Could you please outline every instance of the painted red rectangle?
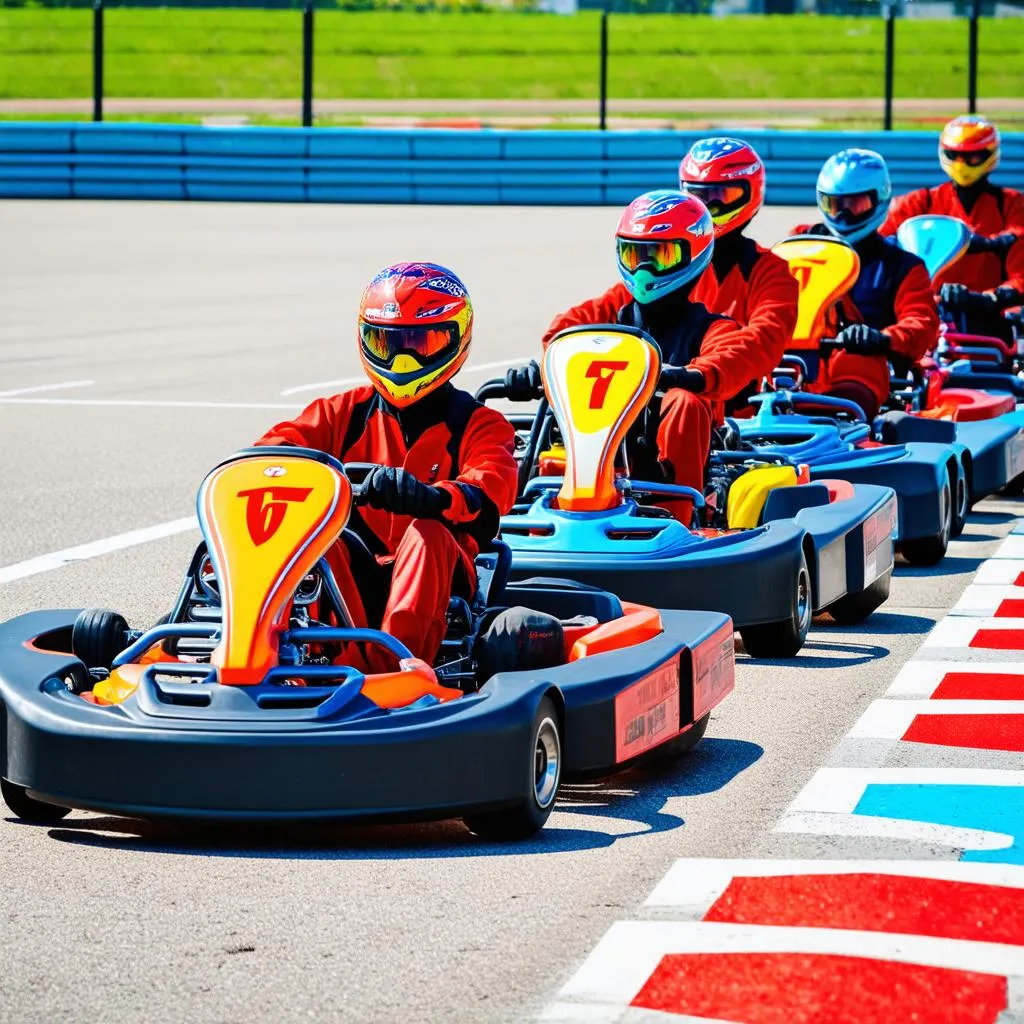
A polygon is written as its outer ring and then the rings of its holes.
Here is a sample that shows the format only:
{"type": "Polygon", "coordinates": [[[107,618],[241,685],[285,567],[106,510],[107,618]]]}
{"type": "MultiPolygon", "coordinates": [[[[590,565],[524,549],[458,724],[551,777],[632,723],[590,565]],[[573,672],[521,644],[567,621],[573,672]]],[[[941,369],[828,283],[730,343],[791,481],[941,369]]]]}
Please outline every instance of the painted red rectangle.
{"type": "Polygon", "coordinates": [[[1014,581],[1013,586],[1024,586],[1024,572],[1020,572],[1014,581]]]}
{"type": "Polygon", "coordinates": [[[692,651],[694,719],[699,720],[719,703],[733,690],[735,683],[734,627],[730,621],[692,651]]]}
{"type": "Polygon", "coordinates": [[[970,642],[969,647],[979,649],[1008,650],[1016,651],[1024,649],[1024,630],[1014,629],[1001,630],[991,629],[979,629],[970,642]]]}
{"type": "Polygon", "coordinates": [[[677,735],[680,728],[680,675],[678,659],[673,658],[617,695],[615,702],[615,722],[616,762],[623,762],[677,735]]]}
{"type": "Polygon", "coordinates": [[[733,878],[702,919],[708,922],[845,929],[919,935],[941,938],[993,942],[1024,946],[1024,890],[1010,887],[899,875],[865,873],[861,874],[809,874],[733,878]]]}
{"type": "Polygon", "coordinates": [[[987,714],[983,715],[917,715],[901,738],[907,741],[962,748],[1019,752],[1024,751],[1024,715],[1014,714],[987,714]]]}
{"type": "Polygon", "coordinates": [[[1024,599],[1015,598],[1010,598],[1002,601],[996,610],[995,617],[1014,618],[1024,618],[1024,599]]]}
{"type": "Polygon", "coordinates": [[[930,698],[936,700],[955,699],[1016,700],[1024,700],[1024,676],[1010,673],[987,673],[956,672],[945,674],[930,698]]]}
{"type": "Polygon", "coordinates": [[[1007,1005],[1007,979],[994,975],[862,957],[808,953],[705,953],[665,955],[630,1005],[654,1011],[755,1024],[858,1024],[914,1021],[920,1024],[993,1024],[1007,1005]]]}

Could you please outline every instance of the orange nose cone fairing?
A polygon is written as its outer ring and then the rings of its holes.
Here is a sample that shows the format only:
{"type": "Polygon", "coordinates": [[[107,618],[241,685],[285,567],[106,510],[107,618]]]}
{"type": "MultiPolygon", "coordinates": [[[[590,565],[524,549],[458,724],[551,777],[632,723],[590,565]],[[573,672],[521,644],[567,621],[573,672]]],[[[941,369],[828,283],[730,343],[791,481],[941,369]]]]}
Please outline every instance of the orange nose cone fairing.
{"type": "Polygon", "coordinates": [[[214,469],[202,484],[197,501],[200,521],[221,592],[223,615],[221,641],[210,660],[218,669],[220,683],[255,686],[277,662],[278,635],[285,627],[286,612],[297,585],[324,554],[346,524],[351,510],[352,494],[348,480],[334,468],[312,459],[277,455],[233,460],[214,469]]]}
{"type": "Polygon", "coordinates": [[[615,326],[570,332],[555,338],[545,350],[542,369],[545,390],[565,445],[564,482],[557,498],[558,507],[567,511],[593,511],[615,508],[622,500],[615,484],[615,456],[629,428],[654,395],[661,368],[660,350],[650,338],[615,326]]]}
{"type": "Polygon", "coordinates": [[[860,269],[860,259],[855,250],[844,242],[826,237],[810,236],[794,236],[778,242],[771,251],[787,261],[791,272],[799,283],[798,317],[792,344],[793,349],[816,349],[826,330],[825,317],[830,306],[847,292],[857,279],[860,269]]]}

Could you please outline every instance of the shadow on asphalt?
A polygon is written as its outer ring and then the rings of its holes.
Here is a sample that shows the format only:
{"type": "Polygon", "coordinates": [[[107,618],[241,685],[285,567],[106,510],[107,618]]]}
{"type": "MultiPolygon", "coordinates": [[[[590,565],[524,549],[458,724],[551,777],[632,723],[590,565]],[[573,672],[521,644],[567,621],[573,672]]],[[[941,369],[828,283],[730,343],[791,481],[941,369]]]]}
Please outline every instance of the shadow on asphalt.
{"type": "Polygon", "coordinates": [[[851,626],[842,626],[823,619],[821,622],[815,621],[813,628],[817,635],[838,638],[852,634],[886,634],[917,635],[930,632],[935,624],[935,619],[927,616],[885,611],[884,608],[874,612],[866,622],[851,626]]]}
{"type": "Polygon", "coordinates": [[[912,578],[959,575],[969,573],[974,573],[985,558],[980,557],[976,558],[971,557],[946,555],[938,565],[927,567],[917,567],[904,563],[898,563],[896,568],[897,576],[912,578]]]}
{"type": "MultiPolygon", "coordinates": [[[[818,669],[822,668],[841,669],[869,663],[887,656],[890,652],[888,648],[880,645],[860,643],[829,643],[818,640],[808,640],[804,645],[801,651],[796,657],[789,659],[761,659],[739,658],[736,665],[766,666],[779,665],[800,669],[818,669]],[[834,656],[826,656],[825,652],[835,652],[834,656]],[[822,652],[819,656],[814,652],[822,652]]],[[[829,627],[826,623],[821,626],[813,626],[816,636],[828,635],[829,627]]],[[[843,635],[839,627],[833,627],[837,638],[843,635]]]]}
{"type": "Polygon", "coordinates": [[[550,824],[535,838],[519,843],[488,843],[475,838],[459,820],[399,825],[286,824],[269,826],[224,826],[144,821],[115,817],[72,818],[48,831],[50,837],[64,843],[119,850],[182,855],[292,859],[418,859],[497,856],[582,851],[608,847],[622,840],[680,828],[686,820],[665,806],[673,798],[704,795],[723,788],[762,756],[764,750],[758,744],[732,739],[706,738],[694,751],[667,769],[635,768],[606,779],[564,784],[550,824]],[[578,818],[578,823],[565,828],[566,816],[578,818]]]}

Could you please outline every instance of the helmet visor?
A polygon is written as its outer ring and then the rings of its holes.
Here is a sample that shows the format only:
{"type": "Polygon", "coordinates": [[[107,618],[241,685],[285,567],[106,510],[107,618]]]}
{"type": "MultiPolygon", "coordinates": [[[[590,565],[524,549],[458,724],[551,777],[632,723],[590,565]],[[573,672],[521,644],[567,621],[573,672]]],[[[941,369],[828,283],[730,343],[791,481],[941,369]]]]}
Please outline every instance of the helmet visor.
{"type": "Polygon", "coordinates": [[[818,191],[818,206],[825,216],[835,223],[852,226],[862,223],[868,220],[878,207],[878,196],[875,190],[865,192],[845,195],[832,195],[818,191]]]}
{"type": "Polygon", "coordinates": [[[698,198],[707,208],[714,221],[736,211],[748,201],[750,196],[750,187],[748,182],[726,183],[701,183],[682,181],[682,190],[698,198]]]}
{"type": "Polygon", "coordinates": [[[618,238],[617,243],[618,258],[621,265],[631,273],[643,266],[648,267],[654,275],[668,273],[679,269],[690,262],[690,248],[685,242],[677,240],[668,240],[649,242],[618,238]]]}
{"type": "Polygon", "coordinates": [[[458,324],[451,322],[420,327],[398,326],[391,327],[372,324],[361,321],[359,327],[362,346],[368,358],[377,363],[388,365],[400,354],[414,355],[423,360],[436,360],[450,350],[454,352],[457,348],[460,336],[458,324]]]}
{"type": "Polygon", "coordinates": [[[943,153],[945,159],[951,162],[962,162],[969,167],[980,167],[993,157],[995,150],[989,149],[966,151],[944,148],[943,153]]]}

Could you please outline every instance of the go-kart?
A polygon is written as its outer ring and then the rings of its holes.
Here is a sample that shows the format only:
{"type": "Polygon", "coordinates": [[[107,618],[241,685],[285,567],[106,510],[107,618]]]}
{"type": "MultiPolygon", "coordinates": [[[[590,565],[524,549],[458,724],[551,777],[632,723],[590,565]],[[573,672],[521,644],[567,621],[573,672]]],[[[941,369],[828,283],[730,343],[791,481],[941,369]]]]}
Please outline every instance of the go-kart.
{"type": "MultiPolygon", "coordinates": [[[[956,533],[970,504],[1003,489],[1024,470],[1024,415],[1007,410],[1005,396],[992,396],[978,390],[946,389],[941,375],[926,380],[917,368],[906,366],[903,375],[893,374],[890,399],[868,440],[891,442],[919,441],[952,446],[956,462],[947,459],[951,488],[957,497],[953,527],[956,533]]],[[[859,273],[859,258],[855,250],[842,240],[825,237],[798,236],[782,240],[772,250],[787,260],[800,285],[799,314],[791,354],[803,359],[807,374],[800,386],[815,379],[821,353],[837,345],[834,339],[824,337],[826,312],[846,292],[859,273]]]]}
{"type": "MultiPolygon", "coordinates": [[[[628,476],[638,464],[661,371],[661,353],[656,343],[641,331],[618,325],[570,328],[553,338],[543,355],[542,373],[545,395],[534,413],[513,420],[522,429],[522,497],[511,513],[501,519],[501,535],[512,551],[512,578],[550,571],[610,589],[631,600],[643,598],[671,608],[711,608],[730,614],[751,657],[793,657],[803,645],[813,614],[828,611],[840,623],[860,622],[887,598],[893,559],[892,535],[896,518],[896,499],[887,487],[854,488],[840,481],[807,482],[794,462],[784,457],[721,452],[709,469],[723,498],[714,520],[691,530],[657,502],[685,500],[699,510],[705,506],[705,494],[693,488],[628,476]]],[[[482,401],[508,397],[502,381],[490,381],[477,394],[482,401]]]]}
{"type": "MultiPolygon", "coordinates": [[[[1002,402],[997,415],[1013,409],[1015,402],[1024,400],[1024,340],[1021,335],[1024,319],[1019,311],[1005,315],[1016,338],[1015,344],[995,336],[973,332],[967,311],[939,303],[944,326],[934,354],[935,362],[944,369],[945,383],[951,387],[982,389],[990,404],[1002,402]]],[[[897,236],[900,245],[923,259],[932,278],[956,263],[967,250],[971,236],[970,228],[960,219],[943,215],[923,215],[909,219],[900,226],[897,236]]]]}
{"type": "Polygon", "coordinates": [[[255,448],[227,460],[205,477],[197,501],[202,536],[169,619],[143,632],[129,631],[123,617],[101,609],[33,612],[0,625],[0,770],[3,798],[16,816],[54,822],[74,807],[139,817],[249,821],[339,818],[464,818],[474,833],[491,838],[522,838],[539,830],[549,816],[563,775],[610,773],[642,756],[672,757],[692,747],[704,733],[710,712],[734,687],[733,624],[720,612],[660,612],[574,582],[549,578],[507,583],[509,552],[501,543],[478,559],[479,592],[474,604],[454,600],[441,656],[433,667],[415,658],[397,639],[375,628],[355,628],[325,554],[345,528],[356,494],[341,464],[326,454],[296,448],[255,448]],[[370,675],[352,665],[356,644],[391,652],[395,670],[370,675]]]}

